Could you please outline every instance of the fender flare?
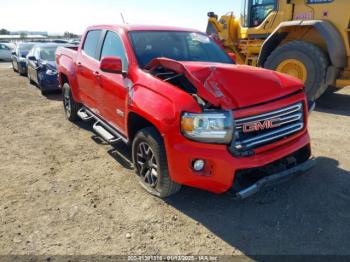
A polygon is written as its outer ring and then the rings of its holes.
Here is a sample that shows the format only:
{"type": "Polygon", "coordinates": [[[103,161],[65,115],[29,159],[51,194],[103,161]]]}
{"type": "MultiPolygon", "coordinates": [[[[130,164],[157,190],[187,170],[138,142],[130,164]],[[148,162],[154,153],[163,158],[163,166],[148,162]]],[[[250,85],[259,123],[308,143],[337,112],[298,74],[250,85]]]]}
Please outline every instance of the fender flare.
{"type": "Polygon", "coordinates": [[[343,68],[347,66],[347,57],[345,45],[342,37],[335,27],[329,22],[320,20],[298,20],[292,21],[282,22],[271,34],[265,41],[262,47],[258,60],[258,65],[263,66],[266,61],[268,57],[275,48],[289,33],[282,30],[290,27],[303,26],[314,27],[324,40],[327,46],[328,53],[331,61],[332,65],[338,68],[343,68]]]}
{"type": "Polygon", "coordinates": [[[62,66],[58,68],[58,75],[59,83],[63,88],[63,75],[65,76],[67,81],[70,86],[72,94],[73,97],[76,102],[80,102],[81,101],[80,96],[77,80],[75,70],[72,64],[70,68],[70,69],[63,67],[62,66]]]}
{"type": "Polygon", "coordinates": [[[127,119],[129,118],[129,113],[134,113],[138,115],[143,118],[154,126],[163,135],[167,130],[166,126],[170,126],[174,123],[174,119],[176,119],[176,115],[175,108],[171,100],[167,97],[148,88],[141,85],[135,85],[129,94],[129,102],[128,100],[129,107],[127,119]],[[150,104],[154,103],[156,100],[158,106],[150,106],[150,104]]]}

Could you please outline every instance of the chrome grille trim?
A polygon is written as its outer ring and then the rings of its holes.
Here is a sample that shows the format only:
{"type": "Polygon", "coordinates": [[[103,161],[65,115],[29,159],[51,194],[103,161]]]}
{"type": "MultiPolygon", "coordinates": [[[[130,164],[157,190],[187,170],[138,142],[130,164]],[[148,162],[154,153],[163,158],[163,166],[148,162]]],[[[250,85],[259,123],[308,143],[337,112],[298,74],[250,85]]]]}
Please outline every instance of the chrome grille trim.
{"type": "Polygon", "coordinates": [[[253,138],[242,141],[242,144],[249,148],[254,146],[257,145],[278,139],[288,135],[291,134],[295,133],[303,129],[304,125],[302,123],[298,124],[297,124],[280,129],[274,131],[264,135],[257,136],[253,138]]]}
{"type": "Polygon", "coordinates": [[[269,143],[276,142],[282,139],[301,131],[305,127],[304,118],[304,107],[302,102],[279,109],[269,112],[262,114],[239,119],[235,120],[235,138],[234,138],[231,146],[236,150],[241,151],[251,150],[269,143]],[[275,126],[270,129],[266,129],[249,133],[243,133],[243,127],[245,124],[249,124],[257,122],[263,122],[267,120],[275,120],[275,126]]]}
{"type": "MultiPolygon", "coordinates": [[[[297,113],[297,114],[289,116],[284,117],[280,117],[280,122],[277,124],[280,126],[290,123],[295,121],[302,120],[303,114],[301,113],[297,113]]],[[[236,129],[242,129],[244,123],[240,124],[242,125],[236,125],[236,129]]],[[[257,121],[262,121],[272,119],[270,118],[266,118],[268,119],[259,120],[257,121]]],[[[275,118],[274,116],[273,118],[275,118]]],[[[276,118],[278,118],[277,116],[276,118]]],[[[251,120],[250,122],[252,122],[251,120]]]]}
{"type": "Polygon", "coordinates": [[[281,117],[287,114],[290,114],[296,112],[301,111],[302,107],[303,107],[301,102],[297,104],[293,105],[285,108],[270,112],[255,116],[253,116],[245,118],[237,119],[236,121],[236,125],[240,125],[249,122],[262,121],[267,120],[272,118],[276,118],[281,117]]]}

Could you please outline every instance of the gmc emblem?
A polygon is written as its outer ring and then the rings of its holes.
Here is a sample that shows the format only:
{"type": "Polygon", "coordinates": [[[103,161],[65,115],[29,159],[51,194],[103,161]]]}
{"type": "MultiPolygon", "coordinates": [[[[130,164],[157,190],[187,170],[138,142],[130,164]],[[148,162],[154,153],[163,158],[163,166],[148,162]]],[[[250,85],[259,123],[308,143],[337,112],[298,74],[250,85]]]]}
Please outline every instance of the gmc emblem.
{"type": "Polygon", "coordinates": [[[281,119],[271,119],[273,120],[268,120],[255,122],[247,123],[243,125],[243,132],[246,133],[254,132],[259,131],[265,130],[277,127],[280,125],[275,122],[277,122],[281,119]]]}

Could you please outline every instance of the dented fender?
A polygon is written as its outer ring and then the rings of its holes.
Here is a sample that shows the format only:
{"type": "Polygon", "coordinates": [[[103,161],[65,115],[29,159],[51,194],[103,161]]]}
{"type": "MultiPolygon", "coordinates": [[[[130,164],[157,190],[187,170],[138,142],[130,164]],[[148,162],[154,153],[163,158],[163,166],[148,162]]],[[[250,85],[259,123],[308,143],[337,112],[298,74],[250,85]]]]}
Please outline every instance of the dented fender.
{"type": "Polygon", "coordinates": [[[183,93],[178,95],[173,92],[172,97],[168,97],[165,91],[166,87],[160,92],[152,88],[136,84],[129,91],[129,102],[128,100],[129,108],[129,113],[133,112],[144,118],[155,126],[162,135],[174,128],[178,130],[180,126],[180,120],[182,112],[186,111],[193,112],[199,112],[202,110],[190,95],[183,93]]]}

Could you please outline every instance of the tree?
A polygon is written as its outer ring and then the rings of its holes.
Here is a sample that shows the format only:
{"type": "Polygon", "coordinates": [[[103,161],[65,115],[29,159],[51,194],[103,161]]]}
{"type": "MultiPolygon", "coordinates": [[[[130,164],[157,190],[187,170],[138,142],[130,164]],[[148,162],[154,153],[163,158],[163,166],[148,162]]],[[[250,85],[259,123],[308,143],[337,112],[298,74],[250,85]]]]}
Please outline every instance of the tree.
{"type": "Polygon", "coordinates": [[[3,29],[0,30],[0,35],[9,35],[10,33],[11,32],[7,30],[3,28],[3,29]]]}
{"type": "Polygon", "coordinates": [[[27,34],[23,32],[20,34],[20,38],[23,39],[27,37],[27,34]]]}
{"type": "Polygon", "coordinates": [[[64,37],[67,38],[76,38],[79,36],[75,34],[67,31],[65,32],[64,33],[64,37]]]}

